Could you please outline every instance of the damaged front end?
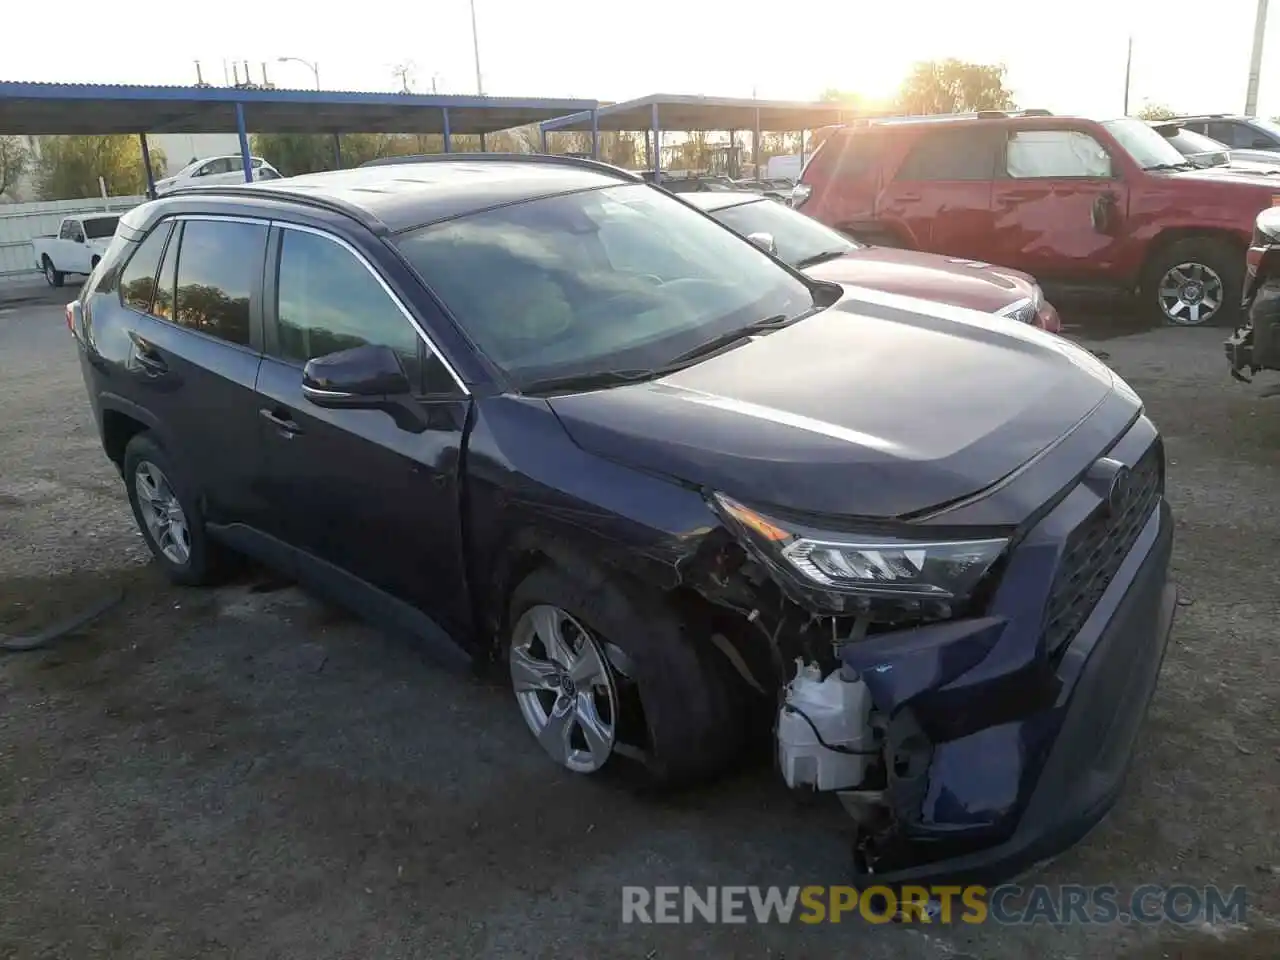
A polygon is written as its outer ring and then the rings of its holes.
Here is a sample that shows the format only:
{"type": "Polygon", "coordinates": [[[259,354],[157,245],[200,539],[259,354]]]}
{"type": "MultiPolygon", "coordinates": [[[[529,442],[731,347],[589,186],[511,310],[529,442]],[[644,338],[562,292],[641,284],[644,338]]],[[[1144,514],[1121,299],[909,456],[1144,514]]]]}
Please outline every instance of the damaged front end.
{"type": "Polygon", "coordinates": [[[1163,494],[1164,464],[1160,440],[1144,417],[1096,465],[1026,529],[863,524],[857,531],[826,530],[716,494],[712,501],[739,549],[720,549],[697,588],[710,600],[746,614],[741,648],[765,648],[747,663],[775,678],[779,692],[775,736],[780,773],[791,788],[833,793],[856,822],[855,861],[859,873],[885,883],[1004,878],[1068,847],[1101,818],[1115,798],[1163,657],[1176,597],[1167,579],[1173,526],[1163,494]]]}
{"type": "Polygon", "coordinates": [[[1246,274],[1242,309],[1246,319],[1223,344],[1233,379],[1250,383],[1253,375],[1263,370],[1280,369],[1280,220],[1271,209],[1259,215],[1246,257],[1246,274]]]}

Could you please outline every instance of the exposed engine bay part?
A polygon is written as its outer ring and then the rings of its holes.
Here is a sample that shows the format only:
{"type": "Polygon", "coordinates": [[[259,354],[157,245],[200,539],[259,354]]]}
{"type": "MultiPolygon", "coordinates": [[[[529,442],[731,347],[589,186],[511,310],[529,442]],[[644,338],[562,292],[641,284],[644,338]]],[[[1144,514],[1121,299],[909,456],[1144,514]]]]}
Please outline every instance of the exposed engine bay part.
{"type": "Polygon", "coordinates": [[[837,669],[824,679],[820,666],[797,659],[796,675],[785,689],[777,724],[778,757],[783,778],[791,789],[809,788],[818,791],[849,790],[864,782],[870,768],[880,754],[870,722],[871,702],[869,690],[861,680],[849,680],[837,669]]]}

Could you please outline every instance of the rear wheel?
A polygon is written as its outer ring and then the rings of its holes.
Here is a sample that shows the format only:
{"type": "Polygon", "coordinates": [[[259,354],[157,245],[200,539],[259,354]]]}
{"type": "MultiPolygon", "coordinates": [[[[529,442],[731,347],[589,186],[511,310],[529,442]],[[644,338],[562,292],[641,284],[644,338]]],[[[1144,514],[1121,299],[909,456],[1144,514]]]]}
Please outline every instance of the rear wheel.
{"type": "Polygon", "coordinates": [[[616,767],[617,757],[642,758],[649,780],[664,785],[681,785],[712,778],[739,762],[748,736],[740,682],[726,659],[706,637],[692,636],[660,595],[652,597],[597,572],[544,566],[532,572],[516,587],[510,603],[505,651],[510,680],[522,717],[544,751],[561,766],[575,773],[591,774],[616,767]]]}
{"type": "Polygon", "coordinates": [[[65,274],[56,270],[53,263],[46,254],[43,258],[43,263],[44,275],[47,282],[51,287],[63,287],[65,279],[65,274]]]}
{"type": "Polygon", "coordinates": [[[1154,258],[1149,268],[1144,290],[1148,308],[1165,324],[1177,326],[1233,325],[1239,321],[1243,279],[1242,255],[1230,243],[1210,238],[1189,238],[1172,244],[1154,258]]]}
{"type": "Polygon", "coordinates": [[[200,502],[187,485],[169,455],[145,432],[132,438],[126,447],[123,462],[123,474],[129,498],[139,529],[153,554],[171,580],[182,585],[204,585],[216,582],[225,568],[225,551],[207,537],[200,502]]]}

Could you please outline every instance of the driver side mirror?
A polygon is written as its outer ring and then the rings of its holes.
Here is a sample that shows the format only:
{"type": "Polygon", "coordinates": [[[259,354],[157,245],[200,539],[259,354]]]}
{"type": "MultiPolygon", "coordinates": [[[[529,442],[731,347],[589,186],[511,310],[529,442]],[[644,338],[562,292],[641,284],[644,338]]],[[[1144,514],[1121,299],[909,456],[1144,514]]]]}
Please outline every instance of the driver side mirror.
{"type": "Polygon", "coordinates": [[[380,345],[363,345],[312,359],[303,367],[302,394],[314,405],[333,409],[378,408],[411,396],[412,388],[396,353],[388,347],[380,345]]]}
{"type": "Polygon", "coordinates": [[[757,232],[748,235],[747,239],[754,244],[773,256],[777,256],[778,251],[776,242],[774,236],[767,232],[757,232]]]}

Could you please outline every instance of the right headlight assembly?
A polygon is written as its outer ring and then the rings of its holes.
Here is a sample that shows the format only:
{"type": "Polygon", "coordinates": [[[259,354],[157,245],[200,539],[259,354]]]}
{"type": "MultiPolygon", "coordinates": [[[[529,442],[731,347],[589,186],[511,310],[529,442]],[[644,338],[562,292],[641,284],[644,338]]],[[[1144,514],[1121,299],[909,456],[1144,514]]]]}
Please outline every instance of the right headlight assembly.
{"type": "Polygon", "coordinates": [[[714,493],[712,497],[721,515],[731,524],[744,544],[770,565],[782,571],[803,586],[857,597],[909,601],[937,601],[948,605],[967,601],[1008,545],[1008,537],[964,539],[924,539],[818,531],[762,514],[721,493],[714,493]]]}

